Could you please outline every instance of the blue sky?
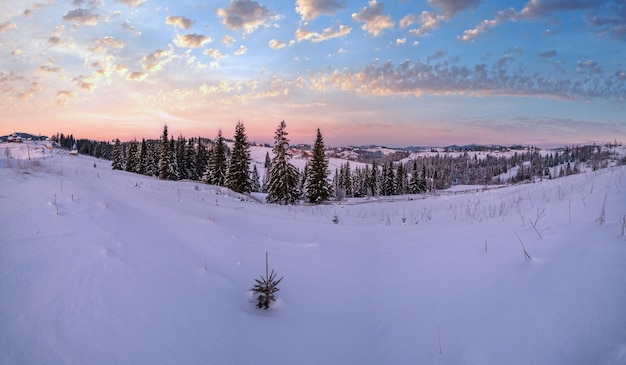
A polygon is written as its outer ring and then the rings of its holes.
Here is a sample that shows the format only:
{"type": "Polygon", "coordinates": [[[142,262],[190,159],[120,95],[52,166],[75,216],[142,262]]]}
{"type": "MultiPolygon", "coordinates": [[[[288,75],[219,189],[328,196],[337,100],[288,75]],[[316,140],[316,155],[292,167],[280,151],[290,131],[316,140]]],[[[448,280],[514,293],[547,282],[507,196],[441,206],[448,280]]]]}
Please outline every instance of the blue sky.
{"type": "Polygon", "coordinates": [[[382,144],[392,146],[485,143],[553,145],[624,140],[626,129],[626,4],[622,0],[602,1],[580,0],[482,1],[478,0],[378,1],[299,0],[295,1],[220,1],[98,0],[48,1],[1,2],[0,15],[0,133],[23,131],[50,135],[57,132],[72,133],[78,137],[98,139],[157,138],[165,123],[175,135],[214,137],[220,127],[226,136],[231,135],[238,120],[243,121],[251,141],[271,142],[276,125],[285,119],[292,142],[313,143],[316,128],[320,128],[328,145],[382,144]]]}

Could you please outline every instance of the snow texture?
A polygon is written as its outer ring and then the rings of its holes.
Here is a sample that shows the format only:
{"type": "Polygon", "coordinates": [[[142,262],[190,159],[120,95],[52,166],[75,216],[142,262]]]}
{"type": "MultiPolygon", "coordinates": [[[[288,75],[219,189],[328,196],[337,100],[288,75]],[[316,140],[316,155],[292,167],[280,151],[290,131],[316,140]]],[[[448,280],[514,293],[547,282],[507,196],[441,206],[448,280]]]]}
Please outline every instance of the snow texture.
{"type": "Polygon", "coordinates": [[[48,148],[36,143],[0,144],[0,364],[622,364],[626,363],[626,241],[621,229],[626,209],[626,165],[552,180],[491,190],[439,195],[394,197],[395,201],[355,200],[343,204],[276,206],[222,188],[194,182],[171,182],[111,169],[111,163],[48,148]],[[265,270],[265,252],[271,268],[283,277],[277,301],[267,310],[257,310],[249,289],[265,270]],[[526,260],[522,245],[533,258],[526,260]]]}

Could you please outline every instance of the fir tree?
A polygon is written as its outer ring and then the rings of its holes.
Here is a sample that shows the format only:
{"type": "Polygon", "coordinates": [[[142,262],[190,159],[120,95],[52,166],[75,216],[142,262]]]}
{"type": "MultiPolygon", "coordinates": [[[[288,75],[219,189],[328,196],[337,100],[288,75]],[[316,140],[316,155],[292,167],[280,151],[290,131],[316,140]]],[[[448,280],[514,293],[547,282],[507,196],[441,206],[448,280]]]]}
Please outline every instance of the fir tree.
{"type": "Polygon", "coordinates": [[[149,175],[151,170],[150,165],[149,157],[150,157],[146,141],[145,139],[142,139],[141,146],[140,144],[139,151],[139,157],[138,162],[139,164],[138,169],[138,173],[145,175],[149,175]]]}
{"type": "Polygon", "coordinates": [[[176,142],[172,136],[169,143],[169,149],[170,159],[171,163],[168,166],[168,180],[180,180],[180,171],[178,161],[178,156],[176,152],[177,150],[177,146],[176,142]]]}
{"type": "Polygon", "coordinates": [[[271,160],[269,154],[269,152],[266,152],[264,166],[265,169],[269,169],[269,168],[271,165],[271,160]]]}
{"type": "Polygon", "coordinates": [[[261,192],[261,186],[259,174],[256,165],[253,165],[252,175],[251,176],[252,192],[261,192]]]}
{"type": "Polygon", "coordinates": [[[195,144],[193,140],[189,140],[185,146],[185,165],[187,178],[193,180],[198,180],[197,168],[196,165],[197,161],[196,152],[194,145],[195,144]]]}
{"type": "Polygon", "coordinates": [[[170,148],[167,125],[165,125],[163,131],[161,138],[159,142],[159,150],[158,175],[159,179],[164,180],[171,179],[168,173],[169,165],[172,164],[171,157],[170,148]]]}
{"type": "Polygon", "coordinates": [[[214,145],[209,157],[209,160],[202,180],[213,185],[224,186],[226,177],[227,165],[227,160],[226,145],[220,128],[214,145]]]}
{"type": "Polygon", "coordinates": [[[250,153],[250,148],[243,123],[240,120],[235,127],[234,144],[231,152],[230,163],[229,161],[226,177],[226,186],[232,190],[241,193],[250,193],[252,190],[252,185],[249,168],[251,160],[250,153]]]}
{"type": "Polygon", "coordinates": [[[330,172],[328,168],[329,164],[328,158],[326,157],[323,139],[322,135],[319,129],[317,129],[317,136],[313,147],[311,159],[306,172],[306,178],[304,190],[306,199],[312,203],[319,203],[328,200],[333,194],[333,190],[332,185],[327,178],[330,172]]]}
{"type": "Polygon", "coordinates": [[[122,147],[119,139],[116,139],[115,142],[113,149],[112,156],[112,169],[115,170],[123,170],[124,166],[123,159],[122,147]]]}
{"type": "Polygon", "coordinates": [[[159,141],[150,141],[149,143],[147,142],[148,147],[148,151],[150,163],[150,175],[158,177],[159,175],[159,158],[160,160],[159,141]]]}
{"type": "Polygon", "coordinates": [[[306,187],[308,174],[309,164],[308,160],[307,160],[301,172],[300,173],[300,177],[298,185],[298,189],[299,195],[300,197],[304,197],[306,193],[306,187]]]}
{"type": "Polygon", "coordinates": [[[423,193],[428,191],[427,178],[427,173],[426,166],[424,163],[422,166],[422,172],[421,172],[418,184],[419,184],[419,193],[423,193]]]}
{"type": "Polygon", "coordinates": [[[126,160],[125,169],[126,171],[135,173],[139,171],[139,162],[137,158],[139,150],[138,149],[138,145],[136,141],[131,141],[128,145],[126,156],[126,160]]]}
{"type": "Polygon", "coordinates": [[[208,152],[206,146],[203,142],[201,138],[198,138],[197,146],[196,159],[196,173],[197,179],[201,179],[203,175],[207,165],[208,161],[208,152]]]}
{"type": "Polygon", "coordinates": [[[401,195],[406,193],[407,183],[407,176],[406,171],[402,162],[401,161],[398,165],[396,172],[395,194],[397,195],[401,195]]]}
{"type": "Polygon", "coordinates": [[[180,135],[177,140],[175,147],[176,153],[176,158],[178,169],[178,179],[189,179],[189,174],[188,165],[185,152],[187,143],[186,139],[181,135],[180,135]]]}
{"type": "Polygon", "coordinates": [[[369,192],[372,196],[378,196],[380,193],[380,179],[378,166],[375,161],[374,161],[372,165],[371,174],[368,179],[367,188],[369,192]]]}
{"type": "Polygon", "coordinates": [[[393,163],[394,162],[390,161],[388,166],[384,165],[383,168],[383,195],[389,196],[391,195],[395,195],[397,190],[393,163]]]}
{"type": "Polygon", "coordinates": [[[287,139],[286,124],[282,120],[275,133],[275,144],[273,150],[274,156],[271,163],[267,185],[267,202],[271,203],[288,204],[294,203],[298,198],[298,192],[297,188],[298,182],[298,169],[289,162],[292,156],[289,146],[289,140],[287,139]]]}

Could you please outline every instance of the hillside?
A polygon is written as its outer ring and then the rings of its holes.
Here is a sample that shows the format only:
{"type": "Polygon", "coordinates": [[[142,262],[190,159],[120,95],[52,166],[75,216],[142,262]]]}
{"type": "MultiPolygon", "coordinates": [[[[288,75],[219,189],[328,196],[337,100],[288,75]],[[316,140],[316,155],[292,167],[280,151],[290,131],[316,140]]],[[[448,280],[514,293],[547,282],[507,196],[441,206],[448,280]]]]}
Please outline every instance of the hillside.
{"type": "MultiPolygon", "coordinates": [[[[6,151],[7,143],[0,145],[0,364],[411,364],[622,364],[626,362],[626,241],[626,166],[611,167],[552,180],[469,193],[397,196],[391,201],[361,199],[321,206],[277,206],[264,204],[221,188],[194,182],[172,182],[110,169],[110,162],[84,156],[70,156],[39,142],[6,151]],[[266,251],[272,268],[283,278],[275,305],[266,311],[257,310],[248,290],[264,271],[266,251]]],[[[261,163],[265,153],[257,151],[254,159],[261,163]]]]}

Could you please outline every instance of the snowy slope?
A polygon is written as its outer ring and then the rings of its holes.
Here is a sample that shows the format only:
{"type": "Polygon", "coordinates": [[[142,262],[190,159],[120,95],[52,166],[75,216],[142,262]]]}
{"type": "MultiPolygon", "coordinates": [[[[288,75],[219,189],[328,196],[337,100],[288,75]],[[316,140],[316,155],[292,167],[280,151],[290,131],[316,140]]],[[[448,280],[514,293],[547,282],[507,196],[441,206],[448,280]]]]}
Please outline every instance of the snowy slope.
{"type": "Polygon", "coordinates": [[[626,212],[626,167],[617,167],[550,181],[458,195],[398,197],[395,202],[361,201],[337,205],[284,207],[262,204],[219,188],[191,182],[168,182],[110,169],[109,162],[42,149],[47,157],[29,160],[16,149],[6,158],[7,143],[0,145],[0,364],[391,364],[626,364],[626,241],[620,224],[626,212]],[[269,311],[257,311],[248,291],[256,277],[264,273],[266,250],[272,267],[282,276],[278,301],[269,311]],[[533,259],[525,260],[520,240],[533,259]]]}

